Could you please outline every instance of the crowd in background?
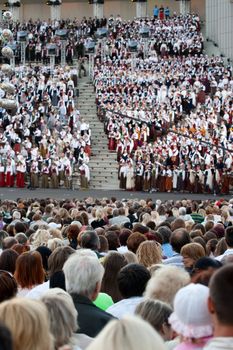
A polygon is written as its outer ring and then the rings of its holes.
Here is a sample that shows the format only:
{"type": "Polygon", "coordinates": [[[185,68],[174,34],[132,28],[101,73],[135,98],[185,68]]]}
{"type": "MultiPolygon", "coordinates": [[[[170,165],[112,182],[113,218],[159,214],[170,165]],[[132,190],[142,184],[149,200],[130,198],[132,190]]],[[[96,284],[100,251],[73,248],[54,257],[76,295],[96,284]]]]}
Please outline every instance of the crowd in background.
{"type": "Polygon", "coordinates": [[[63,350],[79,349],[98,350],[106,347],[111,350],[122,348],[129,350],[139,350],[144,346],[148,350],[156,348],[160,350],[171,349],[232,349],[232,318],[233,306],[232,302],[233,248],[233,200],[202,201],[182,200],[161,202],[158,198],[155,202],[150,198],[144,200],[95,199],[90,197],[82,200],[22,199],[15,201],[3,200],[0,204],[0,341],[2,350],[34,349],[63,350]]]}
{"type": "MultiPolygon", "coordinates": [[[[196,15],[176,15],[170,18],[170,12],[161,19],[160,9],[155,11],[154,18],[138,19],[123,21],[120,16],[100,19],[66,20],[52,22],[38,21],[12,24],[13,39],[17,39],[17,32],[27,30],[29,38],[26,49],[26,59],[40,63],[45,56],[46,44],[54,42],[58,45],[56,64],[60,59],[60,42],[56,34],[56,29],[68,29],[67,51],[71,47],[71,59],[66,55],[67,63],[72,64],[74,58],[79,58],[78,69],[70,69],[70,74],[57,66],[58,75],[47,77],[47,71],[43,68],[19,68],[19,72],[10,79],[15,85],[24,80],[22,92],[17,91],[19,108],[26,99],[29,115],[33,115],[33,125],[27,133],[33,148],[41,148],[33,140],[41,137],[40,127],[47,129],[46,123],[54,125],[58,121],[55,139],[61,132],[66,133],[69,144],[62,143],[61,147],[66,159],[68,180],[64,186],[71,187],[71,177],[74,161],[79,162],[82,185],[87,188],[90,177],[88,159],[90,152],[90,134],[87,123],[83,121],[84,135],[80,127],[80,118],[74,104],[76,83],[67,87],[68,80],[76,81],[77,75],[86,74],[85,59],[85,45],[96,39],[96,31],[101,28],[108,27],[108,35],[105,39],[96,41],[95,62],[93,74],[96,97],[97,111],[104,124],[109,140],[109,151],[116,151],[119,164],[120,189],[143,191],[179,191],[183,192],[229,194],[232,187],[232,142],[233,138],[232,121],[232,65],[225,65],[221,57],[208,57],[203,51],[203,37],[200,30],[200,18],[196,15]],[[56,81],[67,77],[66,90],[61,102],[59,92],[55,95],[48,85],[41,91],[40,81],[55,80],[54,85],[60,86],[64,83],[56,81]],[[35,91],[27,91],[24,85],[35,83],[35,78],[39,88],[35,91]],[[140,29],[149,28],[150,38],[141,38],[140,29]],[[128,44],[137,41],[137,52],[132,52],[128,44]],[[87,161],[79,161],[79,152],[87,161]],[[50,101],[53,97],[56,101],[52,108],[50,101]],[[40,79],[37,73],[38,69],[43,71],[40,79]],[[31,97],[37,93],[37,102],[31,97]],[[36,117],[42,114],[42,121],[36,117]],[[28,78],[25,72],[30,72],[28,78]]],[[[63,165],[51,172],[51,161],[39,153],[37,159],[39,171],[35,165],[36,173],[42,173],[42,159],[46,162],[44,180],[42,187],[57,187],[65,181],[63,165]],[[48,163],[50,168],[49,177],[47,168],[48,163]]],[[[27,117],[24,122],[20,107],[16,116],[10,118],[5,111],[2,115],[2,134],[8,133],[7,128],[11,122],[17,134],[6,138],[12,148],[18,149],[17,139],[21,142],[22,136],[15,122],[15,117],[21,125],[27,125],[27,117]]],[[[4,160],[0,173],[0,185],[12,186],[15,177],[9,177],[13,167],[4,160]]],[[[32,187],[38,187],[37,175],[28,176],[28,183],[32,182],[32,187]]],[[[46,136],[44,132],[44,143],[50,143],[50,134],[46,136]]],[[[28,155],[23,146],[24,162],[28,155]]],[[[32,168],[26,167],[26,174],[30,173],[32,168]]],[[[19,180],[16,185],[23,186],[23,181],[19,180]]],[[[61,159],[56,159],[56,163],[65,163],[61,159]]],[[[52,148],[57,142],[52,139],[52,148]]],[[[63,158],[60,151],[58,157],[63,158]]]]}
{"type": "Polygon", "coordinates": [[[116,151],[119,164],[120,188],[129,190],[160,191],[185,191],[197,193],[206,192],[228,194],[232,184],[232,143],[233,139],[232,120],[232,95],[233,85],[231,64],[224,65],[222,57],[208,57],[203,51],[203,38],[200,31],[200,19],[194,15],[172,17],[165,20],[155,19],[135,20],[130,23],[118,21],[110,33],[108,39],[104,41],[106,58],[103,63],[100,47],[97,51],[94,72],[94,81],[96,92],[96,100],[99,116],[105,123],[105,129],[109,139],[109,151],[116,151]],[[142,38],[139,30],[144,27],[149,28],[151,35],[149,39],[142,38]],[[133,52],[128,40],[138,40],[137,52],[133,52]]]}
{"type": "MultiPolygon", "coordinates": [[[[57,45],[55,61],[58,65],[61,60],[61,42],[59,38],[56,34],[57,30],[67,29],[68,33],[68,37],[66,40],[66,48],[65,53],[67,64],[73,64],[74,58],[79,58],[84,56],[84,45],[86,38],[90,36],[92,37],[98,28],[105,26],[108,20],[104,18],[100,20],[95,18],[84,18],[80,21],[76,19],[72,20],[48,21],[43,21],[39,20],[35,21],[30,20],[26,22],[12,22],[9,26],[13,33],[12,43],[15,43],[15,49],[16,63],[20,63],[21,51],[21,46],[19,41],[18,43],[18,33],[26,31],[28,36],[26,44],[26,61],[47,64],[49,63],[49,58],[47,45],[52,43],[57,45]]],[[[3,46],[6,44],[2,40],[1,45],[3,46]]]]}
{"type": "MultiPolygon", "coordinates": [[[[88,168],[89,157],[91,152],[91,131],[89,125],[82,117],[77,109],[75,98],[77,89],[77,69],[68,67],[62,68],[58,66],[51,70],[42,66],[18,66],[7,80],[15,88],[14,97],[17,103],[15,110],[0,109],[0,187],[11,187],[16,186],[22,188],[26,186],[33,188],[57,188],[61,185],[71,189],[74,166],[77,165],[84,178],[88,168]]],[[[0,95],[7,98],[8,94],[0,88],[0,95]]],[[[6,81],[2,74],[1,82],[6,81]]]]}

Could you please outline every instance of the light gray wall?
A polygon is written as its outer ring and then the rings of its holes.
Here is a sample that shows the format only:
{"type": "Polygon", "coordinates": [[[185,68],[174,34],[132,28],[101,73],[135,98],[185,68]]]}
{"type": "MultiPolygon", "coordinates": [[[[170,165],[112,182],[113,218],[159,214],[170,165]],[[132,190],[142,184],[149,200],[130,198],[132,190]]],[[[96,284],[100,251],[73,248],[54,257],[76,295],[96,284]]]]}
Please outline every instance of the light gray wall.
{"type": "Polygon", "coordinates": [[[207,37],[215,42],[219,47],[221,52],[227,57],[233,59],[233,0],[206,0],[206,33],[207,37]]]}
{"type": "MultiPolygon", "coordinates": [[[[46,0],[21,0],[20,16],[21,20],[27,20],[31,18],[35,20],[39,18],[43,20],[47,20],[50,16],[50,7],[46,5],[46,0]]],[[[89,17],[93,16],[93,12],[92,5],[88,5],[88,0],[63,0],[61,8],[61,14],[62,18],[76,18],[80,19],[84,16],[89,17]]],[[[104,9],[104,15],[107,17],[112,14],[115,15],[120,14],[123,19],[130,19],[136,16],[136,8],[135,4],[129,0],[105,0],[104,9]]],[[[172,12],[179,12],[179,1],[171,0],[148,0],[147,7],[147,14],[152,16],[155,3],[160,7],[161,5],[165,6],[169,6],[172,12]]],[[[205,0],[191,0],[191,7],[192,11],[198,13],[204,20],[205,12],[205,0]]],[[[0,0],[0,9],[5,9],[3,4],[7,0],[0,0]]]]}

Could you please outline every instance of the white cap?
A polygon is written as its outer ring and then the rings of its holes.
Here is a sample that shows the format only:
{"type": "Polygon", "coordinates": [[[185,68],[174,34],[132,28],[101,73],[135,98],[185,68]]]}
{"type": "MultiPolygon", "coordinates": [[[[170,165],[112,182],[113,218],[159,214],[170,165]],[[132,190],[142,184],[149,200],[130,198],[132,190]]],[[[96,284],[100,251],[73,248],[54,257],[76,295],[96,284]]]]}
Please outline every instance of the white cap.
{"type": "Polygon", "coordinates": [[[177,293],[174,300],[174,311],[169,318],[169,322],[174,330],[179,334],[189,338],[200,338],[209,336],[213,334],[213,329],[210,315],[207,304],[209,293],[209,288],[203,285],[199,284],[194,284],[192,283],[180,289],[177,293]]]}

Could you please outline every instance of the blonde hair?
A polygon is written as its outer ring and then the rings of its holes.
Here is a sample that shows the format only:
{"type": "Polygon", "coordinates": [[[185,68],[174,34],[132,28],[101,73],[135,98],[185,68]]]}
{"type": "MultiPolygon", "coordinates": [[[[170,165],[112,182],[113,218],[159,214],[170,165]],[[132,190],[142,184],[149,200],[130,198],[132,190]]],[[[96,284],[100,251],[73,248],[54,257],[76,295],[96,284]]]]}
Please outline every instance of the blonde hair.
{"type": "Polygon", "coordinates": [[[16,298],[6,301],[0,304],[0,319],[9,329],[11,331],[13,343],[13,350],[42,350],[52,350],[54,347],[53,338],[49,330],[49,323],[48,314],[46,308],[41,301],[23,298],[16,298]]]}
{"type": "Polygon", "coordinates": [[[150,324],[139,318],[135,316],[129,316],[119,320],[114,320],[109,323],[99,334],[92,342],[88,347],[87,350],[101,350],[105,349],[112,350],[118,350],[122,348],[125,350],[139,350],[143,349],[150,350],[165,350],[166,348],[164,343],[162,339],[158,333],[154,330],[150,324]]]}
{"type": "Polygon", "coordinates": [[[151,220],[155,222],[155,223],[157,226],[160,222],[160,217],[157,211],[156,212],[155,210],[151,212],[151,220]]]}
{"type": "Polygon", "coordinates": [[[61,239],[63,238],[62,235],[61,230],[53,228],[51,228],[50,227],[49,232],[52,238],[57,238],[61,239]]]}
{"type": "Polygon", "coordinates": [[[135,253],[134,253],[130,251],[127,251],[124,253],[123,254],[126,259],[129,265],[130,262],[131,263],[138,263],[138,259],[135,253]]]}
{"type": "Polygon", "coordinates": [[[142,216],[142,224],[146,226],[147,225],[150,220],[151,222],[151,215],[147,213],[144,213],[142,216]]]}
{"type": "Polygon", "coordinates": [[[186,221],[185,222],[185,228],[189,233],[191,231],[193,226],[194,226],[194,221],[190,220],[186,221]]]}
{"type": "Polygon", "coordinates": [[[32,247],[35,249],[39,247],[40,246],[47,246],[47,243],[50,238],[52,238],[52,236],[50,234],[49,230],[42,229],[38,229],[33,235],[32,242],[32,247]]]}
{"type": "Polygon", "coordinates": [[[138,259],[138,262],[148,268],[149,267],[155,264],[163,262],[162,261],[162,253],[161,246],[157,243],[154,241],[145,241],[140,244],[137,250],[136,255],[138,259]]]}
{"type": "Polygon", "coordinates": [[[53,251],[58,247],[64,247],[65,245],[64,241],[58,238],[51,238],[53,239],[49,239],[47,243],[47,247],[52,251],[53,251]]]}
{"type": "Polygon", "coordinates": [[[190,283],[190,277],[188,273],[184,269],[174,266],[165,266],[156,270],[153,274],[147,285],[144,296],[147,298],[158,299],[171,305],[173,305],[173,302],[175,295],[179,289],[185,286],[190,283]]]}

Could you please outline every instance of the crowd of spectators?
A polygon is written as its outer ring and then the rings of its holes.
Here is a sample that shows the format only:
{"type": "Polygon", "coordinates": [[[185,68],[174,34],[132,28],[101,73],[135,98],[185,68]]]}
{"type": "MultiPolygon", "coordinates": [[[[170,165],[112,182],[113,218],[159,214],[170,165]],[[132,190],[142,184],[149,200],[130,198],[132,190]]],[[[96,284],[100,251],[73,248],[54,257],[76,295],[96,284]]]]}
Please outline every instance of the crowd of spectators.
{"type": "Polygon", "coordinates": [[[127,350],[154,349],[162,350],[169,349],[232,349],[233,306],[232,302],[233,248],[233,200],[200,201],[184,200],[162,202],[159,198],[154,202],[150,198],[143,200],[94,199],[90,197],[82,200],[70,200],[36,199],[11,201],[5,200],[0,202],[0,343],[3,350],[33,349],[64,350],[79,349],[98,350],[106,347],[110,350],[122,348],[127,350]]]}
{"type": "Polygon", "coordinates": [[[233,85],[231,64],[224,65],[223,58],[216,56],[208,57],[203,50],[203,39],[200,29],[200,19],[193,14],[165,19],[137,19],[130,22],[117,21],[110,33],[108,39],[104,41],[106,58],[103,63],[101,56],[101,49],[97,49],[94,72],[94,82],[96,93],[96,100],[99,116],[105,123],[105,129],[109,139],[109,150],[116,151],[119,164],[120,188],[129,190],[160,191],[185,191],[197,193],[204,192],[228,194],[232,183],[232,143],[233,139],[232,120],[232,93],[233,85]],[[149,28],[151,35],[149,39],[141,38],[140,28],[149,28]],[[137,52],[131,52],[129,40],[137,40],[137,52]]]}

